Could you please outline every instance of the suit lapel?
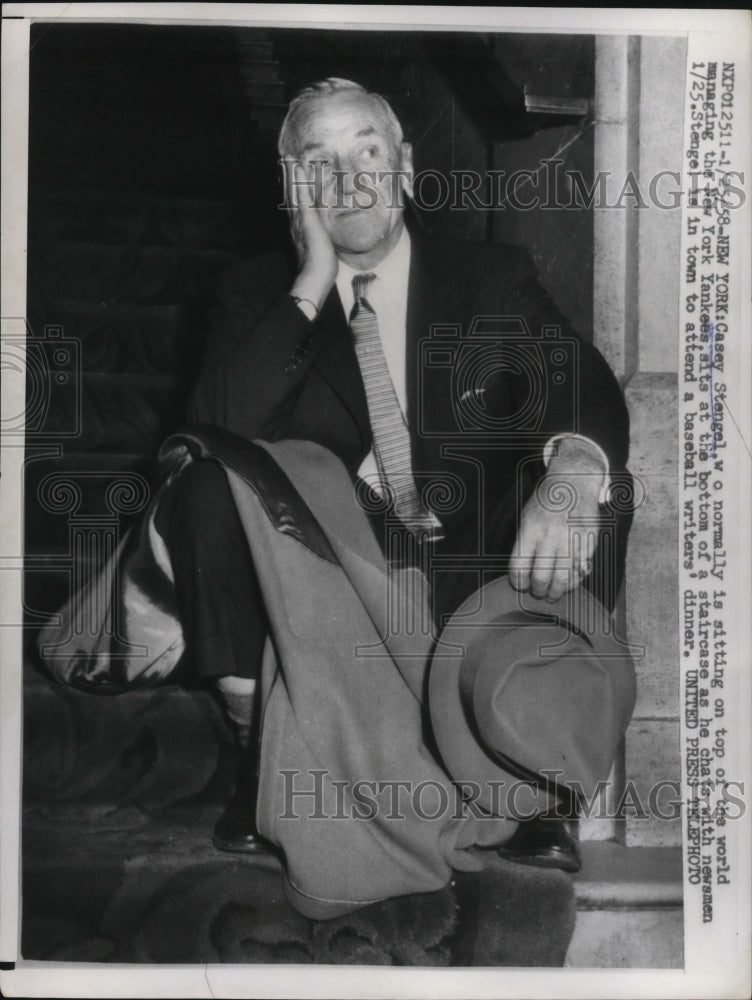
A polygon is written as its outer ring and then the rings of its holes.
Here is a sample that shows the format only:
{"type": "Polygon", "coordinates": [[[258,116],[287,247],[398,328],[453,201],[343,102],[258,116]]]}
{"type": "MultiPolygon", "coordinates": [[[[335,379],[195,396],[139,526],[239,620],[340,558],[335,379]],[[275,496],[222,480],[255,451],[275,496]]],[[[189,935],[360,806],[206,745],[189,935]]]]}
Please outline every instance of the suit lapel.
{"type": "Polygon", "coordinates": [[[336,394],[353,418],[359,430],[364,448],[370,448],[371,435],[366,396],[350,330],[335,285],[330,292],[316,321],[327,331],[325,343],[315,365],[318,372],[336,394]]]}
{"type": "Polygon", "coordinates": [[[461,322],[460,290],[453,278],[452,262],[447,253],[429,244],[424,235],[411,232],[412,247],[407,311],[406,366],[408,401],[408,420],[413,448],[413,467],[416,472],[435,469],[440,456],[441,441],[431,433],[436,429],[445,427],[451,416],[451,392],[447,391],[448,369],[440,371],[426,364],[425,351],[432,327],[438,324],[451,324],[461,322]]]}

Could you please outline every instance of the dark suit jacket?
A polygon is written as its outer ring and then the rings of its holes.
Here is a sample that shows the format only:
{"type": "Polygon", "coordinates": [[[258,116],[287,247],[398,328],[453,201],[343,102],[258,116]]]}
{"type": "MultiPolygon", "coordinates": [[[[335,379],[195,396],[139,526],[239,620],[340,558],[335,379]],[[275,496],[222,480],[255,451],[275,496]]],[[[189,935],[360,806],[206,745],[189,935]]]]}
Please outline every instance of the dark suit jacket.
{"type": "MultiPolygon", "coordinates": [[[[413,233],[407,316],[407,379],[408,415],[416,480],[448,489],[440,515],[448,534],[476,520],[479,511],[497,505],[515,483],[521,460],[538,464],[544,441],[557,432],[578,432],[601,444],[616,472],[625,466],[628,447],[628,417],[620,389],[606,362],[595,348],[583,343],[540,285],[526,251],[503,245],[448,242],[413,233]],[[561,329],[558,337],[549,335],[551,326],[561,329]],[[472,322],[485,316],[480,328],[472,322]]],[[[236,266],[225,282],[220,306],[215,312],[203,371],[189,404],[188,418],[193,422],[218,425],[249,439],[273,441],[289,438],[311,440],[333,451],[353,474],[372,446],[366,398],[349,328],[335,287],[314,322],[309,321],[288,295],[294,276],[293,264],[282,254],[270,254],[236,266]]]]}

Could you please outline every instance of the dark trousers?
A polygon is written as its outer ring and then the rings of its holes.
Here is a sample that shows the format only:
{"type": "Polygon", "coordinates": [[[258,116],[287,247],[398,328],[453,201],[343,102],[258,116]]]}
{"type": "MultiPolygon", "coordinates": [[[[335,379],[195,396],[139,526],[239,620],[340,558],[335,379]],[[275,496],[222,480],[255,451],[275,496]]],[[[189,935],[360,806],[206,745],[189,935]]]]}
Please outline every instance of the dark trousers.
{"type": "MultiPolygon", "coordinates": [[[[165,491],[154,521],[167,546],[173,569],[178,609],[185,640],[189,671],[202,679],[230,675],[257,678],[269,626],[263,596],[248,545],[224,470],[212,459],[200,458],[190,463],[165,491]]],[[[438,629],[461,603],[484,584],[506,572],[505,559],[513,547],[518,519],[516,500],[519,492],[515,489],[491,511],[484,526],[484,553],[478,552],[478,526],[474,521],[415,558],[431,579],[434,617],[438,629]]],[[[623,576],[627,535],[631,524],[631,509],[613,515],[606,525],[594,560],[595,568],[586,584],[611,611],[623,576]]],[[[389,535],[393,529],[379,516],[371,516],[371,525],[382,549],[390,552],[389,535]]]]}
{"type": "Polygon", "coordinates": [[[159,504],[154,524],[165,542],[172,564],[178,610],[185,641],[188,670],[199,677],[210,678],[231,675],[253,678],[258,675],[268,628],[262,593],[249,548],[224,469],[212,459],[196,459],[188,465],[170,485],[159,504]]]}

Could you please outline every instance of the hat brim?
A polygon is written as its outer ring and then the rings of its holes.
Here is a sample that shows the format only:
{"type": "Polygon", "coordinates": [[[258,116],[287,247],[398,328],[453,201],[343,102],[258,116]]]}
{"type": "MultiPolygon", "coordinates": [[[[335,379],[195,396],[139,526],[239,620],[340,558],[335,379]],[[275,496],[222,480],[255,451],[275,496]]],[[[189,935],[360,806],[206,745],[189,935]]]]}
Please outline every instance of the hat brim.
{"type": "Polygon", "coordinates": [[[543,811],[574,781],[586,790],[612,754],[631,715],[635,697],[634,670],[627,648],[614,637],[609,613],[584,587],[552,603],[513,589],[505,576],[489,583],[460,606],[442,631],[429,671],[429,707],[434,736],[447,771],[454,780],[470,787],[484,810],[502,815],[510,815],[509,789],[514,790],[514,808],[522,813],[543,811]],[[496,729],[483,723],[485,705],[473,707],[473,692],[467,688],[477,683],[483,699],[496,690],[503,694],[485,714],[500,712],[496,729]],[[504,726],[503,699],[509,693],[512,724],[504,726]],[[553,665],[557,670],[555,688],[546,680],[553,665]],[[592,722],[586,730],[578,721],[579,716],[592,722]],[[538,656],[543,669],[530,672],[538,656]],[[526,693],[522,690],[527,676],[533,681],[526,693]],[[559,785],[551,776],[553,770],[562,775],[559,785]],[[597,710],[597,725],[593,724],[594,706],[597,710]],[[525,732],[525,719],[529,720],[530,733],[525,732]],[[568,740],[568,729],[573,729],[571,744],[568,740]],[[560,736],[555,723],[564,727],[560,736]]]}

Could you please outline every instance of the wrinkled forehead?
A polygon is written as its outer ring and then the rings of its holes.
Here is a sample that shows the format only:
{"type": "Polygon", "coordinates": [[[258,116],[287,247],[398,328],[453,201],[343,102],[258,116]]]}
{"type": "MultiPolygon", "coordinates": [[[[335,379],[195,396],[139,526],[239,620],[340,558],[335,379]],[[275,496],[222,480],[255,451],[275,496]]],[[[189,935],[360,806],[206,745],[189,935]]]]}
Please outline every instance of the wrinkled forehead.
{"type": "Polygon", "coordinates": [[[382,137],[397,147],[399,138],[395,133],[393,125],[380,102],[367,93],[356,92],[326,95],[309,100],[298,109],[291,124],[292,144],[299,155],[308,147],[337,141],[346,142],[367,135],[382,137]]]}

